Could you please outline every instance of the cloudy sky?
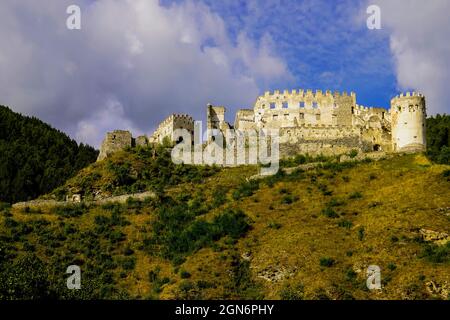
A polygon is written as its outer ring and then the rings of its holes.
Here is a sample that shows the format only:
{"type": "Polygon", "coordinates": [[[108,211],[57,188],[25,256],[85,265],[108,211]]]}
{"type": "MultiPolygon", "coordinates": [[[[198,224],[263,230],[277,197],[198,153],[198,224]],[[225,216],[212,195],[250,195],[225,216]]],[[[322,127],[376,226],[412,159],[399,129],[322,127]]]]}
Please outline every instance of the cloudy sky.
{"type": "Polygon", "coordinates": [[[135,134],[150,134],[158,123],[171,113],[189,113],[197,119],[204,119],[206,103],[227,106],[228,120],[232,122],[237,108],[251,107],[257,96],[267,90],[306,88],[357,92],[358,104],[389,107],[389,99],[400,91],[417,90],[426,94],[429,114],[450,113],[450,43],[447,39],[450,32],[450,0],[394,0],[287,1],[277,0],[220,0],[186,1],[160,0],[0,0],[0,103],[24,114],[36,116],[78,140],[98,147],[106,131],[129,128],[135,134]],[[381,7],[382,30],[368,30],[366,9],[372,3],[381,7]],[[66,8],[73,3],[81,8],[81,30],[68,30],[66,8]]]}

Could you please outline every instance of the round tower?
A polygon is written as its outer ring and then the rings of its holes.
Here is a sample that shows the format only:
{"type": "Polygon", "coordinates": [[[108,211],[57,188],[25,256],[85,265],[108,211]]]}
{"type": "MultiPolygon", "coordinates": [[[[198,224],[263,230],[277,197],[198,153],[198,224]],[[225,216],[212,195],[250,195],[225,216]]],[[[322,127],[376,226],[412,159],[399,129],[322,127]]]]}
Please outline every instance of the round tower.
{"type": "Polygon", "coordinates": [[[408,93],[397,96],[391,100],[391,116],[392,138],[392,144],[394,152],[408,151],[412,152],[425,151],[426,147],[426,133],[425,129],[426,115],[425,97],[421,94],[414,92],[413,93],[407,92],[408,93]]]}

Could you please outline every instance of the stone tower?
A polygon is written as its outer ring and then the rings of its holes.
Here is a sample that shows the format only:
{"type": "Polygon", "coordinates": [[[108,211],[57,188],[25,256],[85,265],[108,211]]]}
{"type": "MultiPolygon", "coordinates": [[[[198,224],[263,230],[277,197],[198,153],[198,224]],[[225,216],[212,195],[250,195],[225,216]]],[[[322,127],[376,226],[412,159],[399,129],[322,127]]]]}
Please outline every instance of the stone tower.
{"type": "Polygon", "coordinates": [[[406,94],[402,94],[393,98],[391,101],[391,116],[392,138],[392,143],[393,151],[424,151],[426,148],[426,134],[425,129],[426,114],[425,97],[421,94],[414,92],[413,93],[407,92],[406,94]]]}
{"type": "Polygon", "coordinates": [[[225,107],[217,106],[213,106],[209,103],[207,106],[207,128],[208,130],[215,129],[222,129],[223,126],[225,122],[225,114],[226,110],[225,107]]]}

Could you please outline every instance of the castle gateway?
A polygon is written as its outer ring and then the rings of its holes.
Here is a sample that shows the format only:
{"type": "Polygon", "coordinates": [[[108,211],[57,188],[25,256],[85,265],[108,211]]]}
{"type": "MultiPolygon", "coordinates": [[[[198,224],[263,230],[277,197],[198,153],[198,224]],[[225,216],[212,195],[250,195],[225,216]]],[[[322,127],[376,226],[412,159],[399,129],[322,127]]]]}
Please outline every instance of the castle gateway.
{"type": "MultiPolygon", "coordinates": [[[[225,131],[229,129],[244,130],[280,129],[280,156],[287,156],[302,153],[331,155],[346,153],[354,149],[364,152],[376,151],[397,152],[418,152],[426,150],[426,138],[425,125],[426,113],[425,96],[415,92],[398,95],[391,100],[390,109],[379,107],[367,107],[357,104],[356,93],[339,92],[303,90],[277,91],[272,93],[268,92],[256,99],[253,109],[241,109],[236,112],[234,126],[225,121],[226,107],[207,105],[207,129],[225,131]]],[[[161,123],[158,128],[149,138],[147,143],[160,143],[166,138],[174,142],[178,140],[173,134],[176,129],[186,129],[193,134],[194,121],[190,116],[173,114],[161,123]]],[[[133,145],[133,140],[129,132],[117,131],[108,134],[102,146],[99,161],[118,149],[111,137],[120,142],[120,148],[133,145]]],[[[140,137],[140,144],[146,144],[147,140],[140,137]]]]}

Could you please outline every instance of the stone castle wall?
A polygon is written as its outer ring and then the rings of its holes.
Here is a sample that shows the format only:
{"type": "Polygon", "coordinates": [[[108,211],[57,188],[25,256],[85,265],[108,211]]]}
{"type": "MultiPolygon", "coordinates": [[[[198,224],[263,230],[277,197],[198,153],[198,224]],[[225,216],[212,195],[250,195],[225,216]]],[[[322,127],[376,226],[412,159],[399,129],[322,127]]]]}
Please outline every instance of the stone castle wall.
{"type": "Polygon", "coordinates": [[[352,125],[352,110],[356,105],[356,96],[353,92],[349,95],[345,92],[341,94],[336,91],[333,95],[330,90],[323,93],[320,89],[315,92],[311,90],[294,90],[290,92],[286,90],[282,93],[276,90],[274,93],[267,92],[262,96],[258,97],[254,107],[255,119],[256,126],[262,128],[277,128],[290,127],[308,124],[317,125],[352,125]]]}
{"type": "Polygon", "coordinates": [[[326,155],[336,155],[346,153],[354,149],[361,151],[371,151],[370,146],[361,139],[360,129],[349,126],[315,125],[307,125],[299,127],[285,128],[280,130],[280,156],[289,156],[300,153],[307,153],[313,155],[323,154],[326,155]]]}
{"type": "Polygon", "coordinates": [[[120,130],[116,130],[107,134],[102,144],[99,155],[96,161],[100,161],[106,158],[113,153],[124,149],[132,146],[133,139],[132,134],[128,131],[120,130]]]}
{"type": "Polygon", "coordinates": [[[414,92],[409,94],[409,92],[404,95],[395,96],[391,101],[392,129],[392,147],[394,151],[412,150],[423,151],[426,147],[426,133],[425,122],[426,118],[425,97],[422,95],[414,92]]]}
{"type": "Polygon", "coordinates": [[[166,136],[170,141],[174,141],[174,131],[177,129],[185,129],[189,131],[193,136],[194,128],[194,121],[192,117],[186,114],[172,114],[161,123],[156,130],[149,138],[150,143],[162,143],[166,136]]]}
{"type": "MultiPolygon", "coordinates": [[[[426,115],[425,98],[419,93],[406,93],[391,99],[391,109],[379,107],[367,107],[357,104],[355,93],[343,93],[327,91],[298,90],[267,92],[256,99],[253,109],[242,109],[237,111],[233,127],[225,121],[226,107],[207,105],[207,127],[209,131],[218,130],[223,132],[229,129],[243,130],[280,129],[280,149],[282,156],[296,153],[327,154],[341,154],[356,149],[366,152],[373,151],[420,151],[425,149],[426,143],[425,121],[426,115]]],[[[177,142],[174,133],[176,129],[187,129],[191,134],[192,142],[194,131],[194,121],[190,116],[173,114],[162,122],[147,141],[143,136],[134,140],[129,132],[117,131],[107,134],[98,159],[104,159],[107,155],[130,145],[144,145],[148,143],[162,143],[166,137],[173,142],[177,142]]]]}

